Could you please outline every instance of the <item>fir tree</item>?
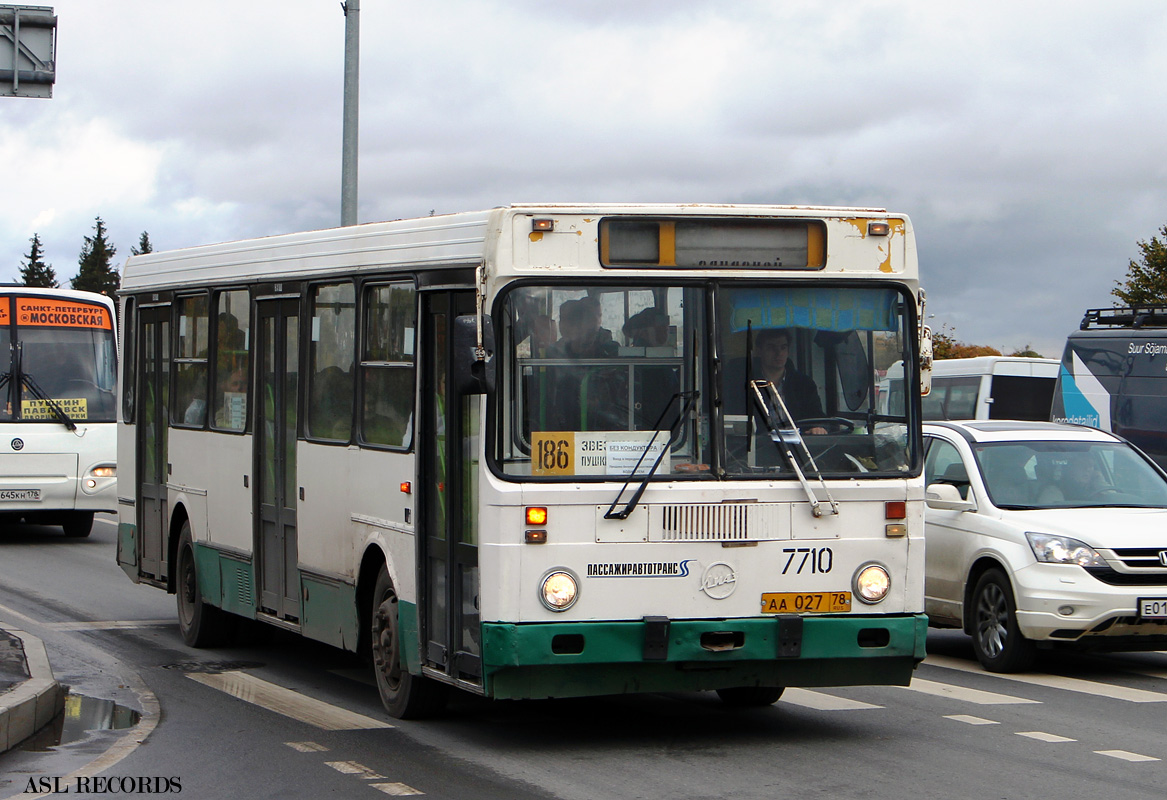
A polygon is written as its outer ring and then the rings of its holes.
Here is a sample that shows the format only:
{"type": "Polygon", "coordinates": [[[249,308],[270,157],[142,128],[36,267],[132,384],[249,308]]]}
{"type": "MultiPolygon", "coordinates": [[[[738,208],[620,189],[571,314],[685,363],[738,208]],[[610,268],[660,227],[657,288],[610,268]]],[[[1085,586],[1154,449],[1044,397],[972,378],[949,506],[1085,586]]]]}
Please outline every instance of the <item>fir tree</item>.
{"type": "Polygon", "coordinates": [[[134,255],[140,255],[153,252],[153,248],[147,232],[143,231],[140,237],[137,247],[132,247],[130,252],[134,255]]]}
{"type": "Polygon", "coordinates": [[[71,288],[111,295],[120,287],[120,277],[110,264],[117,249],[108,241],[107,232],[102,220],[99,215],[95,220],[95,234],[91,237],[87,236],[79,258],[79,273],[71,282],[71,288]]]}
{"type": "Polygon", "coordinates": [[[27,287],[58,288],[59,284],[53,267],[43,261],[43,247],[38,234],[34,234],[30,241],[30,251],[26,256],[26,261],[22,266],[20,272],[20,282],[27,287]]]}

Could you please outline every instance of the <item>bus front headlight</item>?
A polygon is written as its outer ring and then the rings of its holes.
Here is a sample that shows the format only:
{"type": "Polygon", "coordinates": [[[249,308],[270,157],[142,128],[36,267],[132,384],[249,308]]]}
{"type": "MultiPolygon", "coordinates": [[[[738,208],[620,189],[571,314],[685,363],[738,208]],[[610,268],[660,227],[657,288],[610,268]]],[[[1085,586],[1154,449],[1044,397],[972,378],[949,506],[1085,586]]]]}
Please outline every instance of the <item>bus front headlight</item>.
{"type": "Polygon", "coordinates": [[[571,607],[578,597],[578,585],[575,577],[568,571],[561,569],[556,569],[546,574],[541,582],[540,597],[543,603],[551,611],[564,611],[571,607]]]}
{"type": "Polygon", "coordinates": [[[867,604],[875,604],[884,600],[890,589],[890,575],[886,567],[877,563],[869,563],[860,567],[856,572],[853,579],[853,592],[860,601],[867,604]]]}

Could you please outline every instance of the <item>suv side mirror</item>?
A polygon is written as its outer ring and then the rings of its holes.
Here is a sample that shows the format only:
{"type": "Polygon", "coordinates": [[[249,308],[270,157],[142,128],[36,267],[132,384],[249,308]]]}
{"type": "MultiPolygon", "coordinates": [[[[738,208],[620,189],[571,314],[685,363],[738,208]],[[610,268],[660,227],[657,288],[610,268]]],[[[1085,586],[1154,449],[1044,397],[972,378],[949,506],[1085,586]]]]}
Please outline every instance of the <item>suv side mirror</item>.
{"type": "Polygon", "coordinates": [[[482,345],[483,353],[478,353],[478,317],[472,313],[455,317],[453,331],[454,359],[453,369],[454,389],[458,394],[488,394],[494,392],[496,370],[494,362],[494,337],[492,320],[489,315],[482,315],[482,345]]]}
{"type": "Polygon", "coordinates": [[[973,511],[977,510],[977,504],[972,498],[966,499],[961,498],[959,489],[955,485],[944,483],[933,483],[926,486],[925,498],[928,508],[958,511],[973,511]]]}

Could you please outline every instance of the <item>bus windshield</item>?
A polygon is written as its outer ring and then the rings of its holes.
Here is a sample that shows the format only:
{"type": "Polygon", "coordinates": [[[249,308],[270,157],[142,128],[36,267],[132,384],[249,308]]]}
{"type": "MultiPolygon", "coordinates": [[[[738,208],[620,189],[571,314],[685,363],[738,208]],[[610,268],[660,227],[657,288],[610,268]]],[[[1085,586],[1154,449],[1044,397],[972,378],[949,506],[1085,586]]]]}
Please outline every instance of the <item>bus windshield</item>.
{"type": "MultiPolygon", "coordinates": [[[[49,299],[40,297],[16,297],[15,324],[0,325],[0,373],[5,377],[0,421],[60,422],[58,409],[74,422],[114,422],[116,418],[116,347],[111,315],[105,307],[72,300],[49,299]]],[[[0,298],[7,307],[9,298],[0,298]]]]}
{"type": "Polygon", "coordinates": [[[540,480],[626,480],[633,475],[674,480],[762,478],[795,479],[792,458],[802,470],[826,476],[903,476],[914,464],[906,409],[878,413],[875,388],[891,363],[911,358],[910,300],[900,289],[886,285],[846,288],[707,281],[668,285],[524,285],[510,290],[501,301],[495,456],[503,475],[540,480]],[[770,384],[789,413],[780,426],[799,430],[805,448],[777,443],[753,396],[754,386],[770,384]]]}

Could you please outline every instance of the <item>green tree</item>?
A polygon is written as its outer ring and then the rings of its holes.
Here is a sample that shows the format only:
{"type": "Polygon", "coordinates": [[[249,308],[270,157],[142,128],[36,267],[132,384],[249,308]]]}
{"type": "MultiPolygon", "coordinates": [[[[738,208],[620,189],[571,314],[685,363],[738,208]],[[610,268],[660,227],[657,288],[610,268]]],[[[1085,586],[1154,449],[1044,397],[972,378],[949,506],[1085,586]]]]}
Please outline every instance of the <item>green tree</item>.
{"type": "Polygon", "coordinates": [[[933,355],[935,359],[967,358],[971,357],[992,355],[1001,356],[1001,352],[995,348],[983,345],[974,345],[958,341],[955,337],[955,329],[943,322],[940,329],[933,332],[933,355]]]}
{"type": "Polygon", "coordinates": [[[1111,293],[1125,305],[1132,306],[1155,304],[1167,304],[1167,225],[1163,225],[1159,232],[1163,239],[1153,236],[1149,241],[1140,241],[1136,244],[1141,252],[1140,260],[1130,260],[1125,281],[1116,281],[1116,285],[1111,293]]]}
{"type": "Polygon", "coordinates": [[[134,255],[140,255],[153,252],[153,248],[147,232],[143,231],[140,237],[137,247],[132,247],[130,252],[134,255]]]}
{"type": "Polygon", "coordinates": [[[30,241],[30,252],[25,256],[26,260],[20,269],[20,283],[26,286],[48,288],[58,288],[59,284],[53,267],[43,261],[43,247],[38,234],[34,234],[30,241]]]}
{"type": "Polygon", "coordinates": [[[1038,358],[1044,358],[1044,356],[1036,351],[1034,351],[1028,342],[1026,345],[1008,354],[1010,356],[1015,357],[1038,358]]]}
{"type": "Polygon", "coordinates": [[[111,265],[116,249],[108,240],[107,231],[99,215],[95,220],[95,232],[92,237],[87,236],[79,258],[79,273],[71,282],[71,288],[111,295],[120,287],[120,277],[111,265]]]}

